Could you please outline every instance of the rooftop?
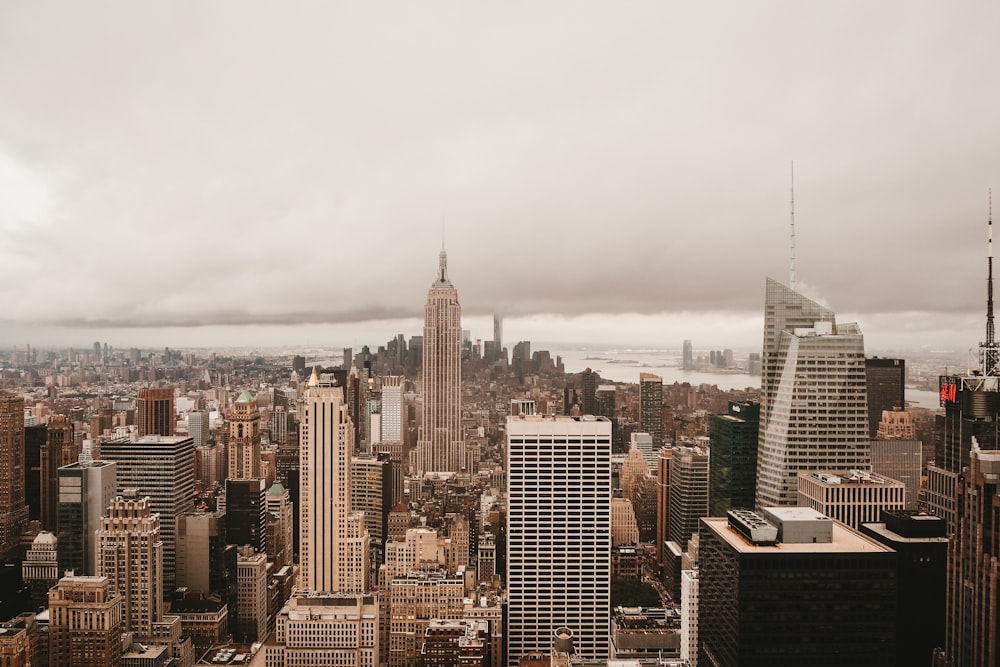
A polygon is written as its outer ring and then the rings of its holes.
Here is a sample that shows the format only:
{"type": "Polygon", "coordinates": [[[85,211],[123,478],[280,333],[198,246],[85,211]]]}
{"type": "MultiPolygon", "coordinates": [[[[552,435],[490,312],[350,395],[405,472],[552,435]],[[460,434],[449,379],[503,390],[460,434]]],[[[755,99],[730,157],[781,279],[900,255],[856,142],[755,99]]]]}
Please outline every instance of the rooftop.
{"type": "MultiPolygon", "coordinates": [[[[822,543],[803,542],[799,543],[779,543],[772,545],[754,545],[728,525],[727,518],[713,518],[702,518],[702,521],[739,553],[752,554],[837,554],[860,553],[892,553],[893,550],[841,524],[832,521],[832,542],[822,543]]],[[[782,513],[792,521],[809,519],[820,513],[810,508],[790,507],[771,508],[775,514],[782,513]]]]}

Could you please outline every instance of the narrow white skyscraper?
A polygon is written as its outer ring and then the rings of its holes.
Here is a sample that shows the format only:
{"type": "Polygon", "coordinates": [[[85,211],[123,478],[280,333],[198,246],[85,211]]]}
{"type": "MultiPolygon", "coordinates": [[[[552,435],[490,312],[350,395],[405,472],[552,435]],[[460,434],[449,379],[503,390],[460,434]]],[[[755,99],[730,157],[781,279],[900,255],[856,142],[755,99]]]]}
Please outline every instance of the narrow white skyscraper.
{"type": "Polygon", "coordinates": [[[506,466],[508,481],[507,550],[509,617],[508,665],[518,665],[518,658],[532,651],[551,652],[556,629],[567,628],[572,632],[576,656],[589,660],[606,660],[609,656],[611,513],[611,423],[606,417],[580,417],[523,415],[508,417],[506,466]]]}
{"type": "Polygon", "coordinates": [[[352,512],[350,501],[351,493],[350,463],[353,450],[353,430],[341,387],[336,386],[333,376],[318,376],[315,367],[305,392],[300,437],[300,584],[302,588],[320,592],[360,593],[368,589],[370,568],[369,537],[362,512],[352,512]]]}

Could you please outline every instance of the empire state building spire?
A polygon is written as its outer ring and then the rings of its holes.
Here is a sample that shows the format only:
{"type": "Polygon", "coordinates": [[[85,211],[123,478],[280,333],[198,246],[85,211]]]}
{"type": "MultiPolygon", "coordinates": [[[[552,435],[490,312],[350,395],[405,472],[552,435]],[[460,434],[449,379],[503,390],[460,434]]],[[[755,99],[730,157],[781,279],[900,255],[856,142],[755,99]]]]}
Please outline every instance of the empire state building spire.
{"type": "Polygon", "coordinates": [[[447,255],[446,251],[442,250],[439,255],[439,267],[437,280],[435,285],[451,285],[447,275],[447,255]]]}

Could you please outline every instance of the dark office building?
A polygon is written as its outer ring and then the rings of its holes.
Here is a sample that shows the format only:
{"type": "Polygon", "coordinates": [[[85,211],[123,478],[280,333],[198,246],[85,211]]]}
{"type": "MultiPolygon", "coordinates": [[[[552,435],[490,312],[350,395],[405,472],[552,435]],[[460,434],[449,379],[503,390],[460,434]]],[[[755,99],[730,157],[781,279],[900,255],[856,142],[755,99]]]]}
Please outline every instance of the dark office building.
{"type": "Polygon", "coordinates": [[[719,517],[725,516],[728,510],[738,508],[753,508],[756,491],[757,457],[760,409],[759,403],[730,401],[727,415],[711,415],[709,428],[711,459],[709,470],[709,516],[719,517]]]}
{"type": "Polygon", "coordinates": [[[883,411],[891,411],[895,408],[905,409],[905,360],[901,359],[873,357],[865,359],[865,367],[867,387],[869,429],[872,440],[876,437],[878,426],[881,420],[883,411]]]}
{"type": "Polygon", "coordinates": [[[596,398],[597,388],[601,380],[600,375],[588,368],[581,373],[581,409],[580,411],[582,415],[598,415],[596,398]]]}
{"type": "Polygon", "coordinates": [[[861,532],[897,551],[897,595],[896,636],[897,656],[895,664],[899,667],[929,667],[933,648],[943,646],[945,625],[947,552],[946,521],[933,515],[904,510],[888,510],[881,513],[882,522],[862,524],[861,532]]]}
{"type": "Polygon", "coordinates": [[[725,518],[704,518],[701,522],[699,588],[699,665],[721,667],[764,667],[816,665],[886,666],[896,663],[896,554],[889,548],[807,507],[765,508],[760,515],[746,510],[731,510],[725,518]]]}
{"type": "Polygon", "coordinates": [[[640,398],[640,419],[639,430],[651,434],[653,441],[653,451],[657,451],[664,445],[663,426],[663,382],[661,377],[655,374],[642,372],[640,376],[639,388],[640,398]]]}
{"type": "Polygon", "coordinates": [[[46,444],[47,434],[47,427],[43,425],[25,426],[25,462],[24,466],[25,474],[25,501],[29,509],[29,521],[41,520],[41,497],[42,489],[41,466],[41,456],[46,444]]]}
{"type": "Polygon", "coordinates": [[[226,512],[226,543],[239,546],[250,545],[258,553],[266,553],[266,491],[264,478],[252,478],[250,479],[227,479],[225,484],[226,490],[225,508],[226,512]]]}

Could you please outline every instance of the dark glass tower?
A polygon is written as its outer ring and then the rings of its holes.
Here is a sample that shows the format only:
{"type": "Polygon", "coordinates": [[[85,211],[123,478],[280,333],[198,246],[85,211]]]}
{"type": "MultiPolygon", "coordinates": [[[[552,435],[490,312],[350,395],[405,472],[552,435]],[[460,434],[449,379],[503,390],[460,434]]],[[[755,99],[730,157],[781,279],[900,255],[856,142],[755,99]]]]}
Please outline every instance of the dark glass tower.
{"type": "Polygon", "coordinates": [[[754,402],[740,402],[730,401],[727,415],[712,415],[709,427],[711,449],[711,463],[709,467],[709,516],[723,516],[731,508],[753,508],[755,496],[760,405],[754,402]]]}

